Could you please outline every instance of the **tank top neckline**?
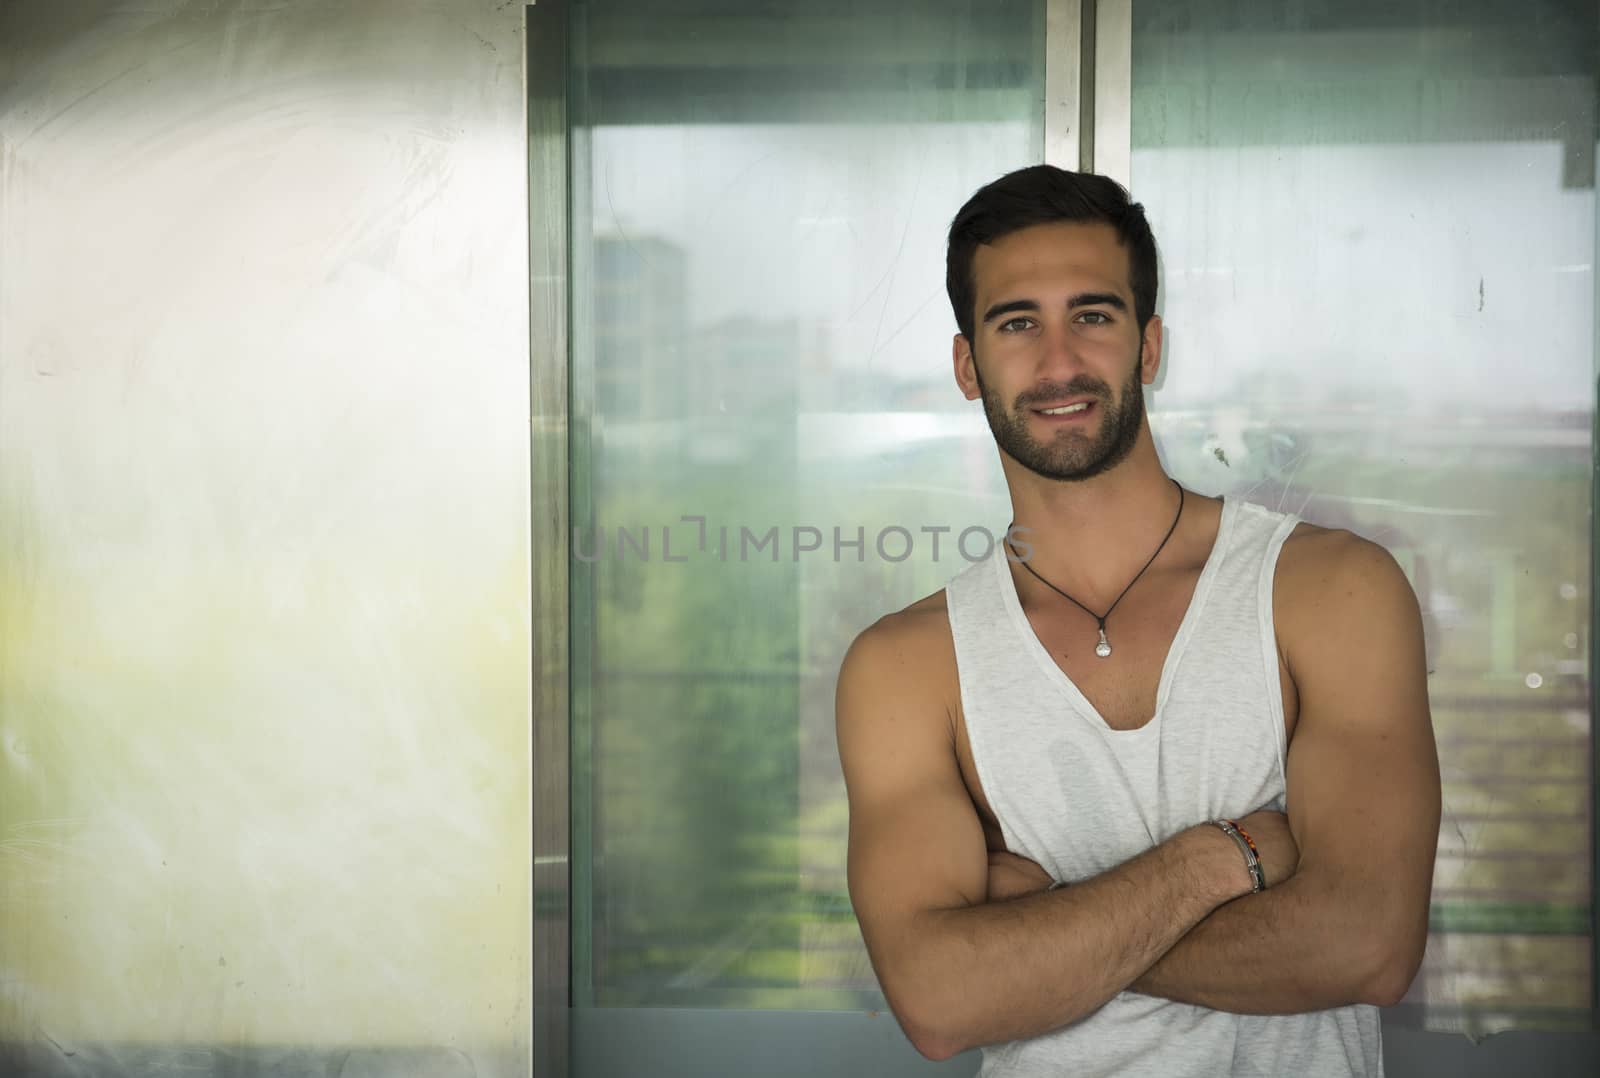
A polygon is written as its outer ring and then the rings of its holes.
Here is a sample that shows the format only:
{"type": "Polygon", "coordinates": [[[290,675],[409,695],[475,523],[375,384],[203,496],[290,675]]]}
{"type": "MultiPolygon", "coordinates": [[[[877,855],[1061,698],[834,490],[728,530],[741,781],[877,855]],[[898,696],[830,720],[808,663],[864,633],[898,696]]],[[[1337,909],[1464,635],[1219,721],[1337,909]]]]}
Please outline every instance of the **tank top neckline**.
{"type": "Polygon", "coordinates": [[[1161,669],[1154,711],[1150,718],[1137,728],[1121,729],[1111,726],[1075,683],[1055,661],[1038,637],[1022,608],[1009,565],[1005,544],[996,544],[994,560],[1001,594],[1013,628],[1047,680],[1059,690],[1073,710],[1104,733],[1128,740],[1138,738],[1157,727],[1169,695],[1172,680],[1215,577],[1226,554],[1239,503],[1236,498],[1225,493],[1216,535],[1178,628],[1170,644],[1161,669]]]}

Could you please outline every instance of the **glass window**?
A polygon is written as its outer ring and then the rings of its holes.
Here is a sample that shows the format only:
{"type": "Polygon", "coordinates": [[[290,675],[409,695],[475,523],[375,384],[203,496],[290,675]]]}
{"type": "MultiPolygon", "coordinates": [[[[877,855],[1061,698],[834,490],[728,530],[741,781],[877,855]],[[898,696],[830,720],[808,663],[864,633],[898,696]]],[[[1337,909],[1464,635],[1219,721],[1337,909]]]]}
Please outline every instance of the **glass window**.
{"type": "Polygon", "coordinates": [[[616,1006],[862,1008],[883,1006],[849,903],[844,873],[847,812],[833,734],[833,683],[845,647],[874,618],[939,588],[958,568],[957,534],[966,524],[1005,518],[1005,494],[986,425],[953,388],[948,357],[953,327],[944,290],[944,234],[957,207],[995,174],[1039,160],[1042,144],[1044,5],[1034,2],[692,3],[628,0],[577,7],[573,80],[573,442],[574,1003],[616,1006]],[[936,560],[926,527],[948,526],[936,560]],[[878,534],[893,524],[913,533],[910,558],[898,533],[878,534]]]}
{"type": "MultiPolygon", "coordinates": [[[[573,602],[574,986],[577,1005],[849,1009],[882,1006],[844,883],[846,809],[831,726],[834,678],[844,647],[877,616],[937,589],[967,563],[960,530],[1007,520],[1007,498],[983,416],[951,386],[943,243],[950,216],[978,185],[1041,156],[1043,4],[793,4],[621,1],[575,7],[573,70],[573,602]]],[[[1244,3],[1201,5],[1134,3],[1132,191],[1148,208],[1161,246],[1168,365],[1150,400],[1153,426],[1169,470],[1196,490],[1235,493],[1373,538],[1398,555],[1423,602],[1446,800],[1428,959],[1410,998],[1437,1028],[1577,1023],[1591,991],[1590,545],[1594,316],[1594,13],[1574,4],[1540,3],[1535,18],[1494,5],[1244,3]]]]}
{"type": "Polygon", "coordinates": [[[1205,492],[1236,491],[1325,525],[1346,527],[1388,546],[1406,566],[1426,613],[1432,707],[1441,757],[1444,803],[1428,958],[1408,998],[1435,1028],[1580,1023],[1591,998],[1592,884],[1590,674],[1594,278],[1595,10],[1592,4],[1347,4],[1138,0],[1134,5],[1132,191],[1147,207],[1162,250],[1169,365],[1152,410],[1159,444],[1173,474],[1205,492]]]}

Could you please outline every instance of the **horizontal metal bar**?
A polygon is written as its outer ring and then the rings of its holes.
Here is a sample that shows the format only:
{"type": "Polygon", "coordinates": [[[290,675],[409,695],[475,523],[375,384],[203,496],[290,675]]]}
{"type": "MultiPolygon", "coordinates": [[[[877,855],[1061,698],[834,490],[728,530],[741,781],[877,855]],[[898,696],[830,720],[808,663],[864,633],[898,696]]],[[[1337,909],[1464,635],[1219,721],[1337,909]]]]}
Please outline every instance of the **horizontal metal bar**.
{"type": "Polygon", "coordinates": [[[1569,903],[1586,903],[1587,893],[1486,888],[1454,887],[1435,887],[1434,898],[1470,898],[1485,901],[1507,901],[1569,903]]]}
{"type": "MultiPolygon", "coordinates": [[[[1572,854],[1541,851],[1515,850],[1461,850],[1442,848],[1437,849],[1437,856],[1458,859],[1478,861],[1545,860],[1566,863],[1577,860],[1572,854]]],[[[1583,861],[1587,863],[1587,849],[1585,845],[1583,861]]]]}
{"type": "Polygon", "coordinates": [[[1586,750],[1589,744],[1589,738],[1581,735],[1567,736],[1544,736],[1522,737],[1452,734],[1438,737],[1436,742],[1440,747],[1478,745],[1506,748],[1557,748],[1586,750]]]}
{"type": "Polygon", "coordinates": [[[1453,822],[1494,823],[1540,823],[1587,824],[1590,816],[1585,812],[1571,813],[1461,813],[1451,812],[1444,815],[1445,824],[1453,822]]]}

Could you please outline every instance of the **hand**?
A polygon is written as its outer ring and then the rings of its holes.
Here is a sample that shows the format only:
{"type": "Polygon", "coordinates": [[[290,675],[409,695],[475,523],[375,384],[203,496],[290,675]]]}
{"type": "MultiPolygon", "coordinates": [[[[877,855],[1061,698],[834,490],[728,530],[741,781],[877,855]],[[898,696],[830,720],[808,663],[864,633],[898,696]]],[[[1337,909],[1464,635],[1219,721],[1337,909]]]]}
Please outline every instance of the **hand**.
{"type": "Polygon", "coordinates": [[[1269,810],[1261,810],[1236,820],[1237,826],[1253,840],[1267,887],[1272,887],[1283,882],[1295,874],[1300,856],[1298,847],[1290,830],[1287,816],[1280,812],[1269,810]]]}
{"type": "Polygon", "coordinates": [[[1034,861],[1006,851],[992,850],[989,854],[989,866],[987,898],[989,902],[1004,901],[1047,890],[1054,881],[1044,869],[1034,861]]]}

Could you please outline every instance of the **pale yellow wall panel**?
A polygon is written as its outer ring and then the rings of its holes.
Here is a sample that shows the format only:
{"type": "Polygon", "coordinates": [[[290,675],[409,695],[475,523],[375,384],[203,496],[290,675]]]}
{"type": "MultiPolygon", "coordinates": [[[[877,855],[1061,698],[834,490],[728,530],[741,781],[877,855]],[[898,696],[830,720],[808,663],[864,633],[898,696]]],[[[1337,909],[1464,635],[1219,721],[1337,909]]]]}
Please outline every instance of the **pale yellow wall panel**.
{"type": "Polygon", "coordinates": [[[528,1049],[530,940],[527,224],[520,4],[71,4],[23,2],[0,21],[0,591],[0,1042],[441,1046],[477,1059],[515,1060],[528,1049]]]}

